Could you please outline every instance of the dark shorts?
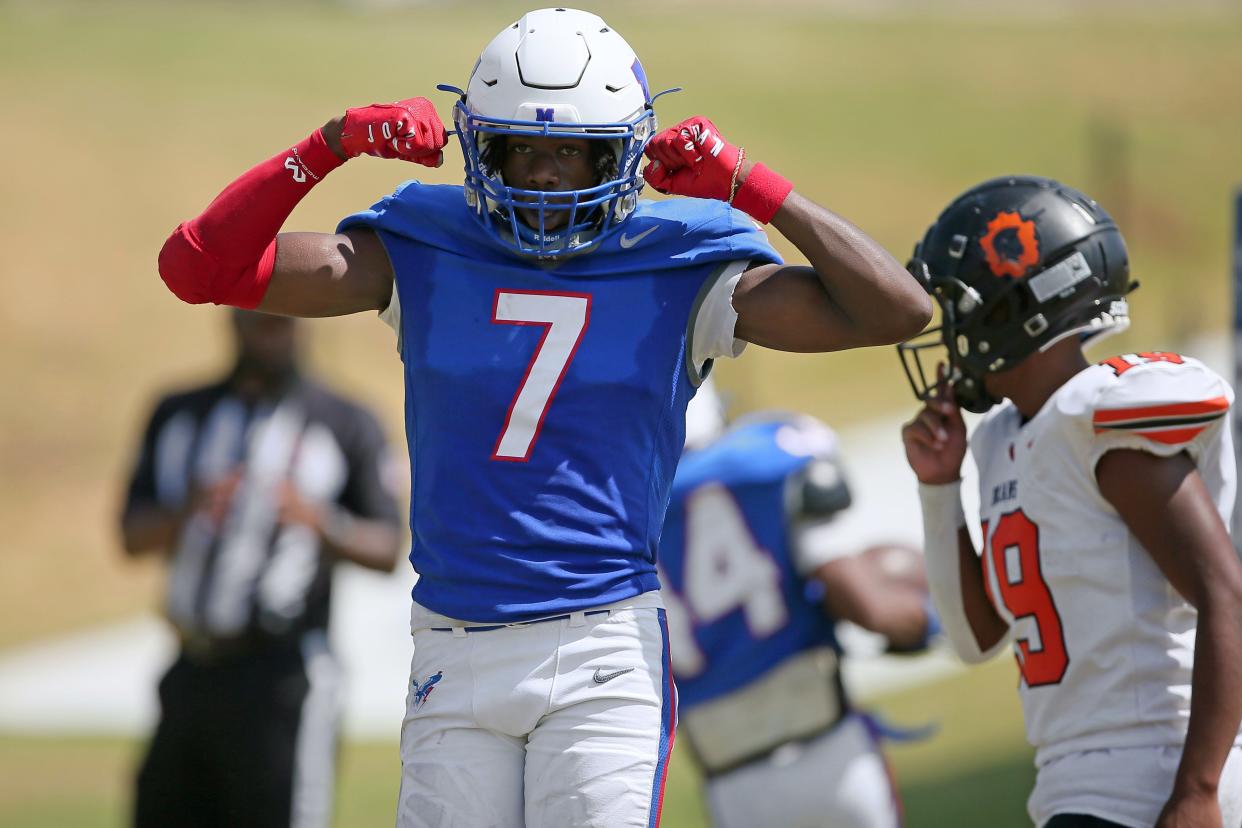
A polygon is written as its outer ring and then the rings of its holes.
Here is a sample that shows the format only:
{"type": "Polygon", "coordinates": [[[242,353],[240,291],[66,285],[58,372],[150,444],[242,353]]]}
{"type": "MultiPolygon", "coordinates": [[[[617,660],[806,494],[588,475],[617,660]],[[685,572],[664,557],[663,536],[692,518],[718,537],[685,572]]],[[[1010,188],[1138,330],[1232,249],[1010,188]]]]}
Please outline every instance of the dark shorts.
{"type": "Polygon", "coordinates": [[[339,709],[334,665],[325,683],[321,660],[315,672],[308,672],[308,657],[331,659],[324,648],[309,657],[296,644],[207,659],[180,656],[158,686],[162,716],[138,774],[134,821],[138,828],[175,826],[289,826],[297,812],[299,824],[326,825],[330,822],[339,709]]]}

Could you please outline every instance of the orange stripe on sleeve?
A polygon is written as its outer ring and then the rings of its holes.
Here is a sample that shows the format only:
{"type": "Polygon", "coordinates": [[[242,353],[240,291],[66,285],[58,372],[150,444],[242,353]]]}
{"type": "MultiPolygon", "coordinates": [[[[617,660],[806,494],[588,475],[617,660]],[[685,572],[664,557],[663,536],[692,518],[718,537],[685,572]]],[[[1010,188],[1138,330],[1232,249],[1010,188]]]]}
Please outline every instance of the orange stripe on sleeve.
{"type": "Polygon", "coordinates": [[[1228,401],[1223,395],[1209,400],[1156,406],[1098,410],[1093,414],[1093,423],[1098,424],[1132,420],[1199,415],[1223,414],[1229,407],[1228,401]]]}
{"type": "Polygon", "coordinates": [[[1190,442],[1207,428],[1206,424],[1192,427],[1161,430],[1137,430],[1133,431],[1104,429],[1096,429],[1095,434],[1106,433],[1134,434],[1156,442],[1168,445],[1176,445],[1190,442]]]}

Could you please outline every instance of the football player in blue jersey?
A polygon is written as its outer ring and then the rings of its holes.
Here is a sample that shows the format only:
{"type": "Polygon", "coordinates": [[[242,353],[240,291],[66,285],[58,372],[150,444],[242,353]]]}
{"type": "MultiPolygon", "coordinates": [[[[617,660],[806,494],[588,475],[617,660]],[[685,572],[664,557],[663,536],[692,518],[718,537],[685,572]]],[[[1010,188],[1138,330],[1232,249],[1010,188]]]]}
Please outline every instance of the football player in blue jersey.
{"type": "Polygon", "coordinates": [[[330,171],[361,153],[439,166],[448,136],[431,103],[421,98],[354,108],[230,184],[200,216],[179,226],[160,253],[160,272],[171,290],[186,301],[225,303],[303,317],[377,311],[396,331],[405,377],[413,488],[411,511],[415,653],[402,744],[401,825],[654,825],[658,820],[667,757],[674,737],[675,699],[654,557],[674,469],[682,447],[685,406],[716,357],[736,356],[747,341],[790,351],[826,351],[896,342],[923,328],[931,303],[913,278],[873,240],[731,144],[701,117],[659,135],[645,71],[629,45],[597,16],[569,9],[543,9],[506,26],[483,51],[453,109],[466,169],[465,186],[404,185],[369,210],[347,217],[334,233],[277,233],[297,202],[330,171]],[[752,218],[770,222],[806,256],[810,266],[784,265],[752,218]],[[638,199],[645,179],[675,195],[696,196],[653,203],[638,199]]]}
{"type": "Polygon", "coordinates": [[[724,433],[720,407],[710,405],[710,384],[703,385],[689,407],[686,453],[677,469],[660,548],[660,570],[669,621],[672,663],[679,691],[682,732],[704,774],[706,801],[716,828],[763,825],[891,828],[900,824],[900,804],[870,720],[853,710],[839,675],[842,652],[834,632],[837,620],[850,621],[887,637],[894,651],[922,650],[939,626],[931,610],[919,552],[901,547],[878,546],[856,555],[842,540],[835,520],[852,503],[833,432],[813,418],[769,411],[746,417],[724,433]]]}

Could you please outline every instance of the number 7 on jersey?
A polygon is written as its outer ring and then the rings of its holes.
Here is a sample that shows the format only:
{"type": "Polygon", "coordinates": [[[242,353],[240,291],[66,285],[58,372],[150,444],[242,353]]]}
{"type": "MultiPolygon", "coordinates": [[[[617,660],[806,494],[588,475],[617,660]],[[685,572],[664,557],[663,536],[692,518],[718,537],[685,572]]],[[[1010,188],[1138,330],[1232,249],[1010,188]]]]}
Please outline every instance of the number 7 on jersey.
{"type": "Polygon", "coordinates": [[[509,407],[503,427],[492,454],[494,460],[523,462],[528,460],[548,410],[589,323],[591,294],[496,289],[492,323],[543,326],[543,333],[509,407]]]}

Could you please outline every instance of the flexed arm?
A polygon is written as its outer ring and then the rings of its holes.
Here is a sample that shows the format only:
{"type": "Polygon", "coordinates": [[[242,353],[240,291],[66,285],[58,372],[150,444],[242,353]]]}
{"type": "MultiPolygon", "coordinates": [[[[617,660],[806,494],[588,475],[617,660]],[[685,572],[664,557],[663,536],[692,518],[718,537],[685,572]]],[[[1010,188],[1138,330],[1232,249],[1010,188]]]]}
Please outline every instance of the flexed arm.
{"type": "Polygon", "coordinates": [[[422,98],[350,109],[293,147],[252,168],[228,186],[199,216],[178,226],[159,253],[159,270],[171,292],[188,303],[211,302],[298,316],[327,316],[385,307],[391,292],[392,270],[377,236],[366,230],[343,235],[308,233],[276,235],[294,208],[323,177],[349,159],[364,153],[434,166],[441,164],[447,135],[431,103],[422,98]]]}
{"type": "Polygon", "coordinates": [[[918,334],[931,318],[931,301],[925,291],[879,244],[847,220],[796,192],[788,180],[746,157],[745,150],[725,141],[710,120],[696,116],[654,137],[645,151],[652,160],[643,175],[660,192],[726,201],[761,222],[773,224],[810,261],[810,267],[766,264],[753,267],[743,275],[733,294],[733,306],[738,314],[736,338],[784,351],[815,352],[894,343],[918,334]]]}

